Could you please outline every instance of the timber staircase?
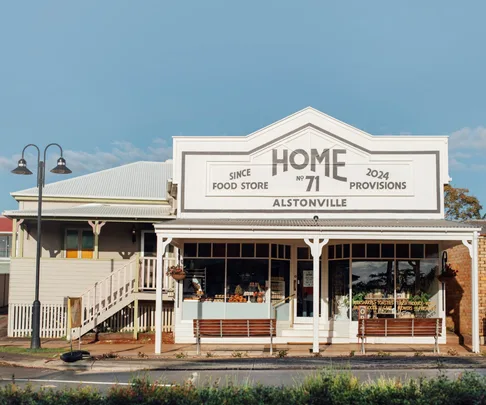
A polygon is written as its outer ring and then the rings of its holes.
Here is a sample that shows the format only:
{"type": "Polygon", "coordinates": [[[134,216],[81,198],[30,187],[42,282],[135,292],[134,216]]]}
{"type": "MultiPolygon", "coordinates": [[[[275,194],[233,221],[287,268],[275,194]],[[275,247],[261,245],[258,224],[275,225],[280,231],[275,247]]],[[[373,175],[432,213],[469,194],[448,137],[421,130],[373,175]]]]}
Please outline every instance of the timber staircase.
{"type": "Polygon", "coordinates": [[[77,339],[85,334],[103,322],[134,301],[134,294],[136,288],[138,265],[138,258],[131,260],[102,280],[86,291],[81,296],[81,328],[74,328],[71,332],[71,339],[77,339]]]}
{"type": "MultiPolygon", "coordinates": [[[[156,277],[156,258],[139,258],[137,257],[131,260],[102,280],[94,284],[94,286],[84,292],[81,296],[81,327],[72,329],[70,332],[71,339],[77,339],[90,331],[133,302],[136,297],[136,293],[143,292],[151,294],[155,292],[158,281],[156,277]]],[[[175,257],[166,255],[163,260],[163,266],[162,270],[163,276],[161,281],[163,293],[168,293],[169,289],[173,286],[173,280],[166,275],[167,268],[175,262],[175,257]]]]}

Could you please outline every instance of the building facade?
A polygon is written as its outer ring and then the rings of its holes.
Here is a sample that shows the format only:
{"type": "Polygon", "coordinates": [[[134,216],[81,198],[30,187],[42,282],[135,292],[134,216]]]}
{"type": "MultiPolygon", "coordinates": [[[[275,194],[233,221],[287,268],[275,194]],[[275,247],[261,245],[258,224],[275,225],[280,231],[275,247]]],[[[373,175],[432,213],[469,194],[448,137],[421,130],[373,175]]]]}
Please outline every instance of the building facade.
{"type": "MultiPolygon", "coordinates": [[[[310,342],[317,353],[320,342],[355,342],[358,331],[358,307],[365,306],[368,317],[432,317],[445,318],[444,286],[440,280],[442,251],[453,246],[465,244],[472,259],[472,288],[477,289],[477,263],[474,259],[478,241],[478,228],[444,220],[443,185],[449,181],[447,137],[372,136],[311,108],[308,108],[245,137],[174,137],[174,184],[177,185],[177,219],[155,225],[160,247],[169,241],[180,248],[180,259],[189,276],[176,287],[175,342],[194,342],[193,319],[240,319],[277,317],[277,342],[310,342]]],[[[478,315],[474,303],[469,308],[473,322],[473,349],[478,352],[478,315]]],[[[427,338],[398,338],[386,338],[387,342],[426,342],[427,338]]],[[[207,338],[208,342],[244,342],[244,338],[207,338]]]]}
{"type": "MultiPolygon", "coordinates": [[[[443,252],[456,246],[464,246],[470,256],[471,306],[460,309],[471,313],[472,351],[479,352],[478,273],[478,226],[444,220],[443,185],[449,182],[447,137],[425,136],[373,136],[308,107],[248,136],[230,137],[174,137],[171,175],[148,182],[145,171],[124,175],[122,168],[112,169],[110,180],[86,176],[77,179],[84,196],[76,196],[72,189],[75,179],[49,185],[53,205],[47,207],[42,219],[50,223],[52,239],[44,248],[43,268],[59,266],[50,273],[58,284],[54,289],[45,269],[41,293],[44,287],[47,300],[56,288],[60,300],[68,296],[82,296],[84,333],[134,302],[143,276],[142,267],[123,270],[144,248],[131,240],[132,235],[150,234],[152,296],[155,301],[155,352],[161,353],[164,307],[173,306],[175,342],[194,343],[194,319],[277,319],[277,343],[310,343],[316,353],[321,343],[357,342],[359,308],[363,308],[367,318],[446,318],[446,287],[440,276],[444,269],[443,252]],[[184,267],[186,278],[180,281],[167,280],[166,270],[172,263],[184,267]],[[163,188],[154,200],[148,190],[152,187],[163,188]],[[171,286],[173,305],[167,298],[169,282],[171,286]],[[71,290],[59,291],[60,287],[70,284],[71,290]],[[72,221],[86,223],[73,228],[72,221]],[[60,207],[56,198],[68,205],[60,207]],[[107,184],[117,183],[116,191],[107,184]],[[63,271],[70,275],[61,281],[63,271]]],[[[31,222],[21,238],[24,251],[12,259],[11,303],[22,294],[33,295],[20,285],[33,277],[33,262],[23,263],[29,244],[26,234],[32,235],[34,189],[14,194],[20,203],[19,210],[6,213],[17,221],[31,222]]],[[[208,343],[266,343],[271,338],[206,338],[208,343]]],[[[369,338],[373,342],[433,343],[433,338],[396,338],[369,338]]],[[[440,343],[446,342],[444,321],[440,343]]]]}

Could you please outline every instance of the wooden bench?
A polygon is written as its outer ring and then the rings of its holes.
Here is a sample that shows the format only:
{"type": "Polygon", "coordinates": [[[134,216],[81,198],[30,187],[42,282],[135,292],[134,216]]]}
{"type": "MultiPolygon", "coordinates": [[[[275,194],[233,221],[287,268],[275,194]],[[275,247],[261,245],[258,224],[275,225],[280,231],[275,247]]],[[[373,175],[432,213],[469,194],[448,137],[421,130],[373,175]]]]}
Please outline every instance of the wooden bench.
{"type": "Polygon", "coordinates": [[[435,337],[434,353],[439,353],[438,339],[442,332],[442,319],[438,318],[404,318],[398,319],[382,318],[376,319],[359,319],[358,343],[361,338],[361,352],[365,354],[365,337],[435,337]]]}
{"type": "Polygon", "coordinates": [[[196,338],[197,346],[197,353],[200,354],[200,347],[201,337],[270,337],[270,353],[273,354],[273,339],[276,335],[276,319],[199,319],[201,320],[194,319],[193,323],[194,329],[194,334],[196,338]]]}

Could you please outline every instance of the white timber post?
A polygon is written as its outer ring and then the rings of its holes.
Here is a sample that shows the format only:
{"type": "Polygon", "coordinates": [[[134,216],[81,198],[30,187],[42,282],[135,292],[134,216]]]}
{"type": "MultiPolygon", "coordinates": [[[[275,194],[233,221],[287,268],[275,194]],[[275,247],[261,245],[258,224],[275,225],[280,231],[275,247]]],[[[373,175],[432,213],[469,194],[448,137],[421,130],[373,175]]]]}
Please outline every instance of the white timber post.
{"type": "Polygon", "coordinates": [[[172,238],[168,237],[164,240],[163,234],[157,234],[157,250],[156,273],[156,300],[155,323],[155,354],[161,354],[162,348],[162,339],[163,317],[162,318],[163,310],[162,282],[163,278],[163,258],[167,245],[171,244],[172,238]]]}
{"type": "Polygon", "coordinates": [[[97,221],[93,221],[89,220],[88,223],[91,227],[94,235],[94,247],[93,258],[95,259],[99,259],[99,237],[101,230],[101,228],[107,223],[105,222],[97,221]]]}
{"type": "Polygon", "coordinates": [[[472,351],[475,353],[480,353],[479,322],[479,302],[478,281],[479,283],[478,274],[478,232],[474,230],[472,241],[462,240],[462,243],[468,248],[471,259],[471,290],[472,298],[471,296],[472,312],[472,351]]]}
{"type": "Polygon", "coordinates": [[[320,287],[319,283],[320,277],[320,268],[319,263],[323,247],[329,242],[329,239],[324,239],[321,241],[317,235],[313,240],[305,239],[305,243],[309,246],[313,259],[313,353],[319,353],[319,315],[320,293],[320,287]]]}

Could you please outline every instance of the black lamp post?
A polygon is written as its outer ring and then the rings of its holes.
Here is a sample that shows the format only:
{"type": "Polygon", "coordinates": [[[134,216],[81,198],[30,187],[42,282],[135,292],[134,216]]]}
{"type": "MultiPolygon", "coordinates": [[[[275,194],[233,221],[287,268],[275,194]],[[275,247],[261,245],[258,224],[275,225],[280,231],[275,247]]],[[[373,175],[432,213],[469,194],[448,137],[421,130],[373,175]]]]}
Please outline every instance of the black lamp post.
{"type": "Polygon", "coordinates": [[[34,144],[27,144],[22,151],[22,156],[18,163],[18,167],[11,172],[15,174],[28,175],[34,174],[27,168],[27,163],[24,157],[24,153],[27,148],[31,146],[37,150],[38,154],[37,182],[38,192],[37,237],[36,262],[35,291],[35,297],[32,309],[32,328],[31,349],[38,349],[41,347],[40,340],[40,309],[41,305],[39,299],[40,266],[41,250],[41,225],[42,203],[42,191],[45,184],[45,165],[47,149],[51,146],[56,146],[60,149],[61,155],[57,162],[57,166],[51,170],[52,173],[61,174],[68,174],[72,171],[66,167],[66,162],[63,156],[63,151],[61,146],[56,143],[51,143],[45,147],[43,155],[43,160],[41,160],[41,153],[39,147],[34,144]]]}

